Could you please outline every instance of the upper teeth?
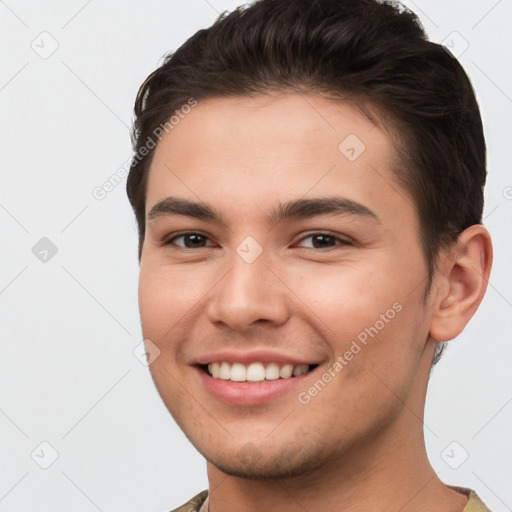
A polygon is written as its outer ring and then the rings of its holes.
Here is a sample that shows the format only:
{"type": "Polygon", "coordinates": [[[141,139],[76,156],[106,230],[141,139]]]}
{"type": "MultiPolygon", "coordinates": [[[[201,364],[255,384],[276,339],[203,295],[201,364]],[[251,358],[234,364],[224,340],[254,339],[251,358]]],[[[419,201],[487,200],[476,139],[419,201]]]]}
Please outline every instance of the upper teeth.
{"type": "Polygon", "coordinates": [[[251,381],[274,380],[280,378],[288,378],[292,376],[298,376],[309,371],[309,364],[304,364],[298,365],[286,364],[280,367],[277,363],[268,363],[266,368],[262,362],[257,362],[246,365],[239,363],[219,362],[208,363],[208,372],[215,378],[219,378],[224,380],[241,381],[251,381]]]}

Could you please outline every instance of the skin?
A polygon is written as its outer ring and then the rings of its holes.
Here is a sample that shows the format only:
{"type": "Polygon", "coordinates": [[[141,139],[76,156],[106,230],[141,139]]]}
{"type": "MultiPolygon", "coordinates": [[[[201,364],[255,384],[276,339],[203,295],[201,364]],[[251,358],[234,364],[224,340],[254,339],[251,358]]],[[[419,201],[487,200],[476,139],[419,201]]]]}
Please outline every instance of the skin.
{"type": "Polygon", "coordinates": [[[392,170],[398,157],[390,135],[345,102],[337,102],[317,96],[283,92],[251,97],[226,97],[201,101],[156,147],[148,182],[146,212],[169,196],[205,203],[221,214],[226,224],[182,215],[162,215],[147,222],[140,269],[139,300],[143,332],[161,351],[150,367],[156,387],[175,420],[207,462],[211,511],[301,510],[462,511],[467,498],[447,487],[438,479],[426,457],[422,423],[428,377],[436,342],[455,338],[474,314],[485,292],[492,259],[490,236],[482,226],[472,226],[462,233],[457,244],[441,252],[430,295],[424,300],[427,266],[420,244],[418,216],[411,197],[397,184],[392,170]],[[191,366],[202,353],[224,349],[245,350],[268,348],[321,363],[299,388],[258,406],[229,405],[209,395],[191,366]],[[279,202],[339,195],[366,206],[379,218],[353,214],[326,215],[268,223],[266,217],[279,202]],[[305,405],[297,400],[298,391],[305,391],[350,348],[352,341],[398,302],[402,309],[305,405]],[[263,253],[252,263],[245,262],[235,250],[248,235],[258,241],[263,253]],[[355,134],[367,148],[352,162],[337,147],[350,134],[355,134]],[[190,249],[190,237],[180,237],[185,232],[203,234],[190,249]],[[318,233],[334,235],[318,246],[318,233]]]}

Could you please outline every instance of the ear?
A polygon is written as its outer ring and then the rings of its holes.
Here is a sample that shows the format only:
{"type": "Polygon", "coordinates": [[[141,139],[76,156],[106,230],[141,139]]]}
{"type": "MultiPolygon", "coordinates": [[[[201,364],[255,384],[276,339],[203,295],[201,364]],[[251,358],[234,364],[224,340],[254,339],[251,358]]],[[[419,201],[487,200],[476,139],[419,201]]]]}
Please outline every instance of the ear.
{"type": "Polygon", "coordinates": [[[489,232],[481,225],[472,225],[459,235],[457,243],[449,249],[440,253],[437,275],[434,279],[436,290],[433,306],[430,335],[436,341],[443,342],[451,340],[460,334],[478,308],[486,291],[492,264],[492,245],[489,232]]]}

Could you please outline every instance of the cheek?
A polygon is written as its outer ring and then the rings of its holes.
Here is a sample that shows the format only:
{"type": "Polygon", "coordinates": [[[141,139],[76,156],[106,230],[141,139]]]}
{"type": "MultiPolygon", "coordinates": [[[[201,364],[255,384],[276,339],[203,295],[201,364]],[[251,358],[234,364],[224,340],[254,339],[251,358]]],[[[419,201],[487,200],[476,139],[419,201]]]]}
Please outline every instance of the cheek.
{"type": "Polygon", "coordinates": [[[141,266],[139,278],[139,288],[138,292],[139,298],[139,307],[144,337],[151,339],[165,327],[165,323],[166,313],[169,309],[168,300],[168,285],[160,279],[157,272],[149,271],[141,266]]]}
{"type": "Polygon", "coordinates": [[[138,288],[140,314],[144,335],[150,338],[152,336],[163,341],[164,336],[172,336],[173,330],[181,327],[179,321],[197,305],[201,298],[203,291],[197,286],[197,282],[193,283],[187,273],[171,267],[150,261],[141,262],[139,278],[139,290],[138,288]]]}
{"type": "MultiPolygon", "coordinates": [[[[390,269],[388,262],[384,261],[380,264],[366,265],[349,264],[337,267],[317,266],[297,279],[296,294],[306,306],[301,309],[317,327],[328,342],[334,357],[343,356],[345,378],[359,379],[360,373],[375,368],[389,376],[390,384],[403,377],[416,364],[428,333],[425,317],[425,310],[421,301],[422,288],[418,287],[413,294],[405,279],[396,278],[400,275],[397,269],[390,269]]],[[[293,276],[287,275],[292,283],[293,276]]]]}
{"type": "Polygon", "coordinates": [[[384,314],[391,309],[389,316],[396,316],[392,306],[400,297],[395,280],[388,279],[390,274],[380,269],[375,265],[364,265],[349,262],[342,265],[323,265],[311,266],[296,279],[288,273],[288,282],[296,282],[296,294],[309,309],[324,323],[327,330],[332,330],[331,334],[339,335],[343,337],[354,336],[367,327],[371,326],[379,319],[379,315],[384,314]]]}
{"type": "Polygon", "coordinates": [[[141,261],[138,292],[140,316],[144,339],[149,339],[157,346],[160,352],[149,368],[154,383],[163,401],[176,421],[176,413],[183,409],[187,400],[183,387],[179,383],[181,379],[177,359],[180,344],[178,340],[182,334],[178,331],[183,326],[178,320],[183,317],[188,307],[186,303],[186,293],[178,293],[178,290],[187,290],[179,280],[179,275],[173,275],[169,268],[155,263],[149,258],[141,261]]]}

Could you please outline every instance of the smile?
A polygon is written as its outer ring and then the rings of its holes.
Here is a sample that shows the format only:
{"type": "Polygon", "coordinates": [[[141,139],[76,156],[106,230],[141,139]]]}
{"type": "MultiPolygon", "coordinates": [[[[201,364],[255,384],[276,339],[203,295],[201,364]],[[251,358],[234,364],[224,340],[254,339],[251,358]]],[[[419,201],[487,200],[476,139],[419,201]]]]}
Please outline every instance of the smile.
{"type": "MultiPolygon", "coordinates": [[[[246,364],[235,362],[220,361],[207,364],[195,365],[196,375],[202,388],[212,397],[223,403],[238,406],[254,406],[264,404],[286,396],[293,392],[298,393],[305,384],[305,380],[313,377],[318,364],[298,364],[267,362],[253,362],[246,364]]],[[[293,404],[295,399],[291,398],[293,404]]]]}
{"type": "Polygon", "coordinates": [[[318,365],[298,364],[299,365],[287,364],[254,362],[250,364],[224,362],[214,362],[207,365],[207,370],[210,375],[217,379],[227,380],[237,382],[257,382],[267,380],[287,379],[292,377],[296,377],[306,373],[318,365]]]}

